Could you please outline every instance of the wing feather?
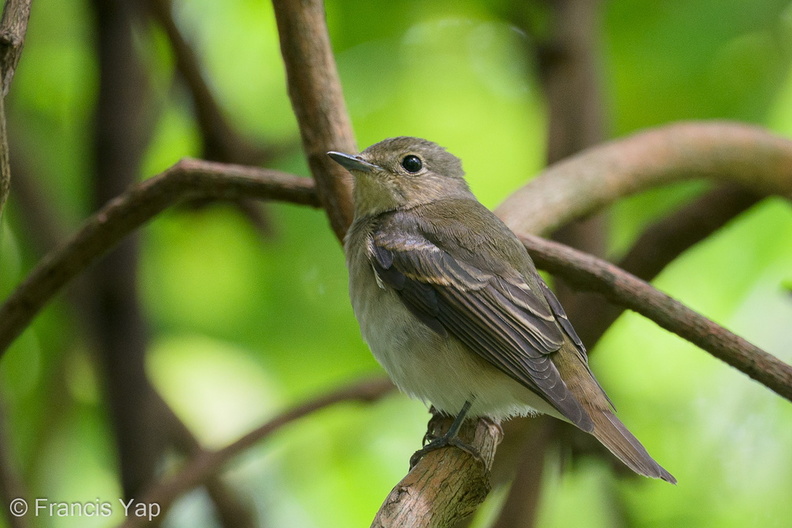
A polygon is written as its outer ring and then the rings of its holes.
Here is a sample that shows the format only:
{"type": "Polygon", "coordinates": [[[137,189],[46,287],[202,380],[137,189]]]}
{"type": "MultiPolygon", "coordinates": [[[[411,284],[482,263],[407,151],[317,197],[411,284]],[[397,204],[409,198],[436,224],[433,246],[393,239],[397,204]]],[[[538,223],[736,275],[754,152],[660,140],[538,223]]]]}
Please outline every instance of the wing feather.
{"type": "Polygon", "coordinates": [[[369,253],[372,266],[381,283],[396,290],[405,306],[422,322],[441,335],[451,334],[493,365],[546,400],[574,423],[586,431],[592,427],[589,417],[564,383],[551,357],[564,345],[566,329],[561,327],[551,306],[546,300],[544,291],[534,291],[520,275],[504,276],[480,264],[475,264],[434,243],[417,230],[406,234],[385,229],[375,232],[369,240],[369,253]]]}

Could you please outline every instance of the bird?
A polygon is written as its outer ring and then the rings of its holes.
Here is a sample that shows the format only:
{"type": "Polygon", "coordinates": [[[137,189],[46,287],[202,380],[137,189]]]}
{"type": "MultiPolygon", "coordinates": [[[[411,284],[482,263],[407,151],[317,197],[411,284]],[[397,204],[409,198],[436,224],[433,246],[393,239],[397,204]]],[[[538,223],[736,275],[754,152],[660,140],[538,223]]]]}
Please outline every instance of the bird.
{"type": "Polygon", "coordinates": [[[635,473],[676,483],[676,479],[653,459],[639,441],[615,415],[615,408],[588,366],[587,352],[558,299],[539,275],[532,260],[517,236],[492,212],[477,200],[466,182],[461,160],[439,145],[425,139],[404,136],[385,139],[356,154],[331,151],[327,155],[353,175],[354,218],[344,240],[351,303],[363,337],[377,360],[403,393],[432,405],[437,411],[456,418],[445,438],[435,439],[426,448],[447,446],[465,418],[485,418],[497,423],[510,417],[546,414],[572,424],[593,436],[635,473]]]}

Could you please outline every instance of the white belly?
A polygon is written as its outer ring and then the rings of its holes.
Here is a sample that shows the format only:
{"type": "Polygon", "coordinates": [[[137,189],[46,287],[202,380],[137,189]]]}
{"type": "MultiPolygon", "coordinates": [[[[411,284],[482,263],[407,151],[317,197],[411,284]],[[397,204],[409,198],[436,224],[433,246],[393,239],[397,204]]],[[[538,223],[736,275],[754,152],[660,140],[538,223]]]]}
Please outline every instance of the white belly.
{"type": "Polygon", "coordinates": [[[364,338],[376,358],[399,388],[409,395],[419,399],[450,415],[457,415],[467,400],[472,402],[470,416],[485,416],[498,420],[513,416],[543,412],[558,416],[557,412],[538,396],[496,368],[452,337],[442,337],[425,325],[403,306],[395,291],[378,287],[374,274],[365,259],[355,259],[358,263],[365,262],[366,269],[350,269],[350,273],[365,273],[369,280],[351,282],[350,289],[352,304],[364,338]]]}

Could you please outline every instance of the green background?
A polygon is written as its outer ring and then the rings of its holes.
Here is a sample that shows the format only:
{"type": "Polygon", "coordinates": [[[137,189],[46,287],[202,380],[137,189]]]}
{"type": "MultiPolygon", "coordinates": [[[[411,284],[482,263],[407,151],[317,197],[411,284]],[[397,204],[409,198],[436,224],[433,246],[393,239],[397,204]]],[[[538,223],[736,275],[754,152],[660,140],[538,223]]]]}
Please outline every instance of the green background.
{"type": "MultiPolygon", "coordinates": [[[[347,298],[344,257],[321,211],[291,205],[267,204],[273,235],[263,236],[231,206],[170,210],[142,229],[141,296],[151,335],[146,368],[158,389],[206,447],[219,448],[289,406],[357,379],[382,373],[362,341],[347,298]]],[[[621,317],[593,352],[592,366],[618,408],[621,418],[680,482],[676,487],[646,479],[617,479],[596,459],[563,470],[555,456],[547,459],[538,525],[543,528],[568,526],[611,527],[628,520],[631,527],[782,527],[792,525],[792,407],[765,387],[631,312],[621,317]]],[[[543,167],[547,114],[533,59],[524,52],[533,39],[498,18],[506,2],[329,1],[328,23],[351,116],[360,148],[393,135],[416,135],[436,141],[463,159],[473,191],[492,208],[543,167]]],[[[782,135],[792,135],[792,3],[774,0],[616,1],[604,3],[598,40],[606,124],[610,138],[681,119],[732,119],[762,125],[782,135]]],[[[225,476],[267,526],[332,527],[367,526],[391,487],[402,477],[425,429],[425,406],[395,394],[374,405],[345,404],[300,420],[232,462],[225,476]]],[[[62,501],[116,500],[120,493],[114,449],[97,369],[67,303],[60,296],[0,360],[0,389],[13,459],[33,496],[62,501]]],[[[90,6],[84,1],[35,0],[23,56],[8,99],[9,132],[44,192],[40,199],[60,217],[63,233],[72,233],[89,211],[90,124],[98,83],[90,6]]],[[[792,362],[792,212],[781,199],[768,199],[674,262],[654,282],[657,287],[784,360],[792,362]]],[[[251,141],[296,147],[271,166],[308,176],[288,98],[271,5],[261,0],[189,0],[176,4],[175,19],[204,63],[205,75],[234,126],[251,141]]],[[[185,156],[198,155],[199,142],[188,94],[174,79],[174,64],[164,35],[155,25],[138,25],[135,43],[156,93],[154,130],[139,178],[151,177],[185,156]]],[[[689,182],[628,199],[612,207],[611,255],[617,258],[646,225],[707,186],[689,182]]],[[[39,258],[12,193],[1,227],[0,294],[8,294],[39,258]]],[[[205,493],[195,490],[177,504],[168,525],[214,526],[205,493]]],[[[40,526],[108,526],[122,519],[30,519],[40,526]]],[[[497,488],[477,517],[482,527],[505,495],[497,488]]]]}

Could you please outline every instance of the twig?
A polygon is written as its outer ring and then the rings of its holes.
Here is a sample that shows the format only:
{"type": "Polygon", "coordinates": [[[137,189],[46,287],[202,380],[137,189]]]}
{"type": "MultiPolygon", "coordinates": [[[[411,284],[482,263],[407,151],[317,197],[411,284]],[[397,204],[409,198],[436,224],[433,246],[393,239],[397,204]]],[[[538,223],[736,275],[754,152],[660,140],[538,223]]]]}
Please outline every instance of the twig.
{"type": "MultiPolygon", "coordinates": [[[[162,516],[180,495],[199,485],[215,474],[232,458],[294,421],[322,409],[341,402],[350,401],[373,402],[392,391],[394,387],[389,380],[379,379],[365,381],[321,396],[296,407],[278,416],[218,451],[201,451],[176,473],[156,484],[143,495],[142,502],[159,504],[162,516]]],[[[148,522],[146,518],[137,518],[130,516],[120,527],[131,528],[144,525],[148,522]]]]}
{"type": "MultiPolygon", "coordinates": [[[[383,503],[372,524],[372,528],[443,528],[452,526],[472,513],[484,499],[490,490],[489,475],[497,446],[503,436],[500,427],[486,420],[469,421],[463,424],[458,436],[463,442],[476,449],[481,456],[480,460],[458,448],[447,448],[434,451],[424,456],[408,474],[395,486],[383,503]]],[[[430,421],[428,431],[438,436],[445,432],[451,424],[451,419],[436,415],[430,421]]]]}
{"type": "Polygon", "coordinates": [[[281,50],[286,69],[289,95],[300,129],[304,149],[310,169],[316,181],[318,195],[338,239],[342,239],[353,217],[351,186],[351,177],[348,172],[331,160],[325,153],[330,150],[353,152],[357,150],[352,129],[343,96],[326,26],[324,9],[322,0],[272,0],[278,28],[281,50]]]}
{"type": "Polygon", "coordinates": [[[221,164],[185,158],[161,174],[132,187],[120,196],[112,200],[84,223],[82,228],[61,246],[47,255],[7,299],[0,309],[0,357],[15,338],[23,331],[38,312],[55,293],[90,264],[117,244],[121,239],[168,207],[185,200],[203,198],[237,199],[242,197],[269,200],[279,200],[318,207],[319,203],[311,180],[272,170],[221,164]]]}
{"type": "Polygon", "coordinates": [[[625,272],[614,265],[560,244],[533,235],[523,234],[520,237],[539,267],[562,277],[581,289],[600,292],[608,298],[652,320],[662,327],[682,337],[766,386],[788,400],[792,400],[792,367],[694,311],[643,281],[625,272]]]}
{"type": "Polygon", "coordinates": [[[495,212],[517,233],[547,234],[574,219],[581,218],[613,203],[620,198],[655,186],[693,178],[705,178],[717,181],[736,183],[758,194],[773,194],[792,198],[792,142],[754,126],[723,122],[691,122],[664,126],[588,149],[548,168],[538,177],[511,195],[495,212]]]}

